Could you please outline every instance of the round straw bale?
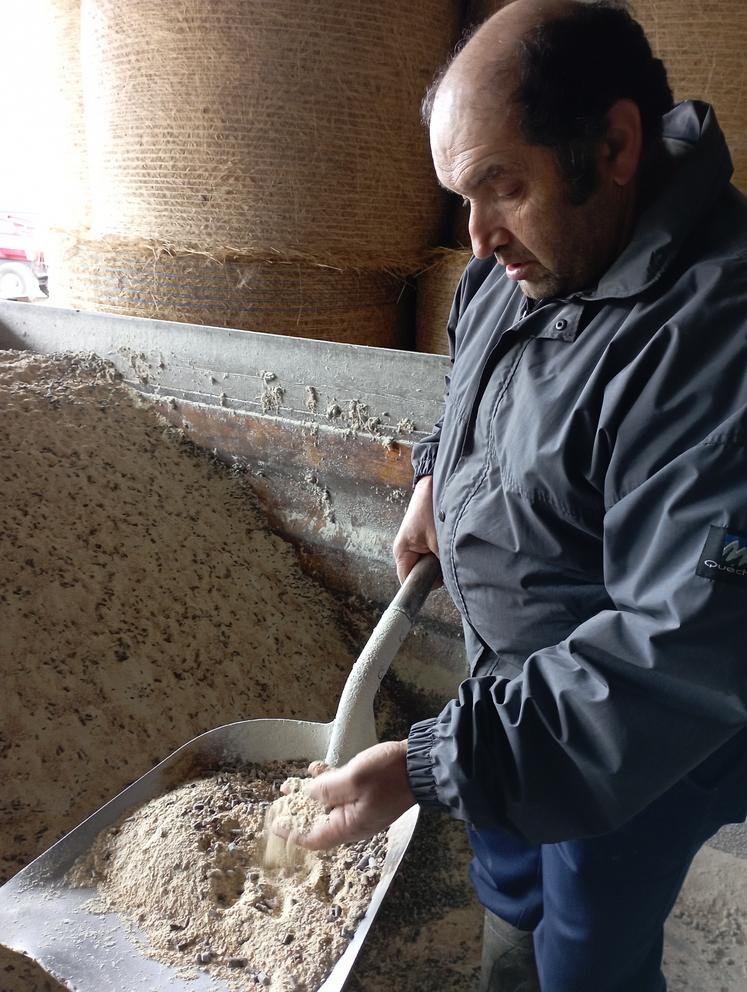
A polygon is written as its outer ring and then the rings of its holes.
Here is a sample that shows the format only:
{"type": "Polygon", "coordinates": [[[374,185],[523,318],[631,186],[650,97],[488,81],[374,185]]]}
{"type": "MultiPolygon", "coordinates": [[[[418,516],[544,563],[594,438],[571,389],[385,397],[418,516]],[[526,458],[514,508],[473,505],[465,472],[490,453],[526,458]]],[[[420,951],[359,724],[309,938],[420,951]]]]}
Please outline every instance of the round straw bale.
{"type": "Polygon", "coordinates": [[[461,12],[459,0],[423,0],[416,4],[390,0],[365,0],[356,4],[311,0],[181,0],[178,4],[156,0],[83,0],[84,87],[92,173],[93,237],[150,237],[183,245],[229,248],[238,253],[276,253],[349,267],[415,271],[422,263],[424,250],[441,240],[444,202],[432,171],[426,132],[419,119],[419,105],[425,89],[458,34],[461,12]]]}
{"type": "Polygon", "coordinates": [[[469,230],[470,208],[464,206],[460,198],[455,196],[453,199],[451,215],[451,234],[450,247],[464,249],[469,249],[471,245],[471,241],[469,230]]]}
{"type": "Polygon", "coordinates": [[[417,291],[416,310],[416,351],[437,354],[449,354],[447,323],[457,286],[464,269],[472,256],[470,251],[442,249],[437,255],[432,265],[421,273],[416,282],[417,291]]]}
{"type": "Polygon", "coordinates": [[[80,0],[40,0],[38,41],[44,54],[41,64],[45,77],[47,100],[44,110],[43,126],[48,153],[48,167],[46,171],[45,218],[48,225],[73,230],[82,229],[87,225],[90,203],[86,149],[80,46],[80,0]]]}
{"type": "Polygon", "coordinates": [[[220,259],[195,252],[175,252],[158,245],[135,241],[99,242],[88,240],[59,239],[50,253],[50,296],[53,304],[81,309],[367,345],[402,348],[409,346],[405,283],[390,274],[338,269],[300,262],[237,257],[220,259]]]}

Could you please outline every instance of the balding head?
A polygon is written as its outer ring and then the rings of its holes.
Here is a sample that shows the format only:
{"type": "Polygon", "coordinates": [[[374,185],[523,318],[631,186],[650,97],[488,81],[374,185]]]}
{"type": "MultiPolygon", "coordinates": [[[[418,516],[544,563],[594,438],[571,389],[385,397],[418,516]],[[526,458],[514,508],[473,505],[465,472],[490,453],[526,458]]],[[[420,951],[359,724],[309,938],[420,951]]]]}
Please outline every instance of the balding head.
{"type": "Polygon", "coordinates": [[[507,83],[515,82],[518,69],[518,57],[523,39],[540,25],[569,15],[581,4],[575,0],[513,0],[484,22],[459,52],[450,64],[440,81],[436,96],[446,95],[450,91],[471,91],[490,84],[497,78],[505,75],[507,83]]]}
{"type": "Polygon", "coordinates": [[[606,133],[608,110],[620,99],[631,100],[640,108],[644,163],[661,152],[661,117],[674,106],[662,62],[654,58],[641,26],[629,14],[625,0],[513,0],[483,23],[435,80],[422,103],[425,122],[469,117],[487,122],[497,114],[511,113],[520,132],[528,142],[553,148],[577,199],[582,200],[594,185],[589,163],[590,152],[606,133]]]}
{"type": "Polygon", "coordinates": [[[473,34],[435,81],[424,101],[424,116],[428,125],[438,102],[452,104],[456,101],[474,106],[480,94],[489,94],[491,99],[495,99],[503,81],[510,94],[516,88],[520,73],[520,55],[524,38],[539,26],[549,21],[567,16],[581,4],[576,0],[513,0],[484,22],[473,34]]]}

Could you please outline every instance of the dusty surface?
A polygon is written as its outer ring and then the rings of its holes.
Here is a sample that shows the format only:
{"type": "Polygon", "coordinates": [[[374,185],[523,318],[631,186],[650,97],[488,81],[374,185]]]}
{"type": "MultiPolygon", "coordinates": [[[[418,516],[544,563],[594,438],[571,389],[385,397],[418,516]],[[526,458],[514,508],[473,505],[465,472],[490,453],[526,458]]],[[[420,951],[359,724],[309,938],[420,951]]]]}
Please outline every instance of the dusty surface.
{"type": "Polygon", "coordinates": [[[747,860],[707,846],[698,853],[674,910],[667,923],[664,963],[669,992],[742,992],[747,986],[747,860]]]}
{"type": "MultiPolygon", "coordinates": [[[[103,911],[116,910],[143,930],[149,942],[143,952],[174,967],[187,979],[203,971],[238,990],[267,986],[282,992],[314,992],[348,945],[378,883],[386,852],[386,838],[383,833],[368,841],[321,853],[294,850],[294,856],[268,866],[263,850],[268,839],[262,825],[278,794],[278,787],[289,774],[298,775],[303,769],[279,763],[228,770],[190,781],[150,802],[99,835],[88,856],[71,870],[72,883],[97,890],[91,905],[103,911]]],[[[289,824],[303,830],[325,811],[296,791],[282,801],[289,824]]]]}
{"type": "Polygon", "coordinates": [[[479,970],[482,910],[474,898],[467,876],[469,850],[462,824],[436,814],[421,814],[421,822],[381,908],[371,933],[348,984],[352,992],[476,992],[479,970]]]}
{"type": "MultiPolygon", "coordinates": [[[[482,917],[465,876],[470,855],[460,824],[442,819],[428,818],[411,845],[349,984],[354,992],[425,992],[434,988],[446,992],[477,992],[482,917]]],[[[665,929],[664,971],[670,992],[743,992],[747,986],[747,860],[707,846],[698,854],[665,929]]]]}

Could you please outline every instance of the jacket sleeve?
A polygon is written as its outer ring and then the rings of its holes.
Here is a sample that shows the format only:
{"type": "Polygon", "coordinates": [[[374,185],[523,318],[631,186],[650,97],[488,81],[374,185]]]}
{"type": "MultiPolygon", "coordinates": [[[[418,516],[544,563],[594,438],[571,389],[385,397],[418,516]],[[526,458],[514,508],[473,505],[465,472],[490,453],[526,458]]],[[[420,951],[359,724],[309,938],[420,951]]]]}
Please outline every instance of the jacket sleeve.
{"type": "MultiPolygon", "coordinates": [[[[443,415],[437,422],[431,434],[417,442],[413,445],[411,457],[413,472],[413,485],[424,476],[433,474],[438,451],[438,447],[443,419],[443,415]]],[[[445,396],[448,397],[448,393],[450,377],[446,375],[445,380],[445,396]]]]}
{"type": "Polygon", "coordinates": [[[747,411],[742,410],[698,443],[688,447],[606,505],[603,536],[605,580],[612,606],[583,621],[566,640],[538,651],[526,660],[522,674],[511,680],[498,677],[468,679],[437,718],[414,725],[409,737],[408,770],[416,797],[421,804],[445,807],[454,815],[479,827],[504,825],[536,844],[606,833],[623,824],[747,726],[747,657],[743,621],[747,608],[747,568],[729,570],[703,566],[709,534],[747,535],[746,461],[747,411]]]}

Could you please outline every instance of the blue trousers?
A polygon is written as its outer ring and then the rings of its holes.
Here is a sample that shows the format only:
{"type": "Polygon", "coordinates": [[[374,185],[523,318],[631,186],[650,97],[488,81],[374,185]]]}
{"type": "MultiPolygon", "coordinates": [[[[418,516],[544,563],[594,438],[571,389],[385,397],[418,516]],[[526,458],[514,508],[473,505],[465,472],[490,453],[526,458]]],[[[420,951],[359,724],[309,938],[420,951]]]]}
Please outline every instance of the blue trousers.
{"type": "Polygon", "coordinates": [[[518,929],[533,931],[536,960],[542,992],[666,992],[666,982],[661,971],[664,926],[697,850],[725,823],[740,822],[747,814],[747,732],[742,732],[706,762],[620,828],[607,835],[535,847],[503,829],[469,830],[474,856],[470,872],[478,897],[485,907],[518,929]]]}

